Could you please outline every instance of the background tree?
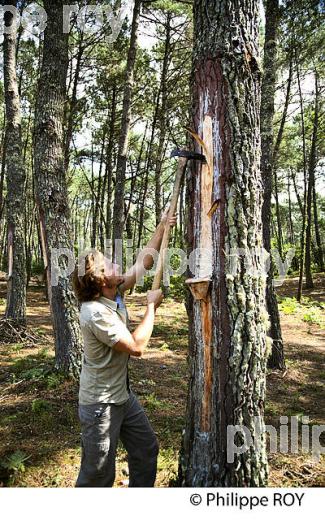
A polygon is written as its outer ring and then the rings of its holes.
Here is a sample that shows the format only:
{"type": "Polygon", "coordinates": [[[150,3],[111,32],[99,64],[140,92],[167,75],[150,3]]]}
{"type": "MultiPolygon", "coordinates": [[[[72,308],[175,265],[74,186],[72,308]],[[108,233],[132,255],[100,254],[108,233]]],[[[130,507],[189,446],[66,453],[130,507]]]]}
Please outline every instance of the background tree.
{"type": "MultiPolygon", "coordinates": [[[[7,195],[6,199],[7,223],[8,284],[7,291],[6,317],[12,319],[16,324],[25,325],[26,319],[26,267],[25,244],[25,183],[26,175],[23,154],[23,148],[21,128],[21,112],[16,69],[17,35],[17,17],[7,10],[5,16],[5,24],[11,31],[5,34],[3,47],[4,57],[4,78],[6,111],[5,152],[5,166],[7,181],[7,195]]],[[[2,2],[2,5],[7,5],[16,8],[17,4],[14,0],[10,2],[2,2]]]]}
{"type": "Polygon", "coordinates": [[[34,144],[35,178],[35,187],[40,223],[42,250],[47,273],[47,285],[52,315],[55,340],[56,366],[63,372],[78,374],[81,352],[81,341],[76,302],[68,277],[59,276],[59,269],[67,269],[67,258],[60,255],[60,262],[55,260],[55,255],[65,250],[72,252],[72,242],[69,207],[65,171],[63,126],[68,60],[68,35],[62,32],[63,20],[63,0],[45,1],[44,6],[48,15],[48,21],[44,36],[43,55],[36,104],[34,144]],[[56,275],[58,279],[54,282],[56,275]]]}
{"type": "Polygon", "coordinates": [[[115,193],[113,221],[113,246],[115,254],[115,241],[123,238],[124,222],[124,210],[125,176],[127,159],[129,135],[131,119],[131,105],[135,62],[136,60],[138,21],[142,0],[135,0],[133,11],[133,16],[131,29],[130,44],[128,52],[125,74],[125,85],[123,99],[122,120],[119,139],[118,154],[117,160],[115,193]]]}
{"type": "Polygon", "coordinates": [[[264,52],[264,71],[261,92],[261,171],[264,187],[264,192],[262,212],[263,228],[263,242],[265,250],[270,254],[270,268],[267,274],[266,296],[267,306],[271,324],[270,331],[270,335],[272,339],[272,352],[269,359],[269,367],[284,370],[285,366],[280,319],[277,301],[273,284],[274,274],[274,268],[271,250],[271,218],[272,210],[271,206],[273,170],[273,137],[274,133],[273,126],[277,62],[277,43],[280,14],[279,4],[278,0],[267,0],[265,3],[265,16],[266,20],[265,29],[264,52]]]}

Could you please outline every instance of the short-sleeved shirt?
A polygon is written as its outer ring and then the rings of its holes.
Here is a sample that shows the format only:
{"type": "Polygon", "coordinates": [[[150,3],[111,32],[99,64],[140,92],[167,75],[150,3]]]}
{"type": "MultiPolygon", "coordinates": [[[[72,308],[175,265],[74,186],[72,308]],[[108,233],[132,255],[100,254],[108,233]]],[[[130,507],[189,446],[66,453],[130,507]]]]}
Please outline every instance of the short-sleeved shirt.
{"type": "Polygon", "coordinates": [[[79,404],[109,403],[122,404],[129,398],[128,383],[128,366],[129,354],[115,350],[113,346],[124,337],[129,325],[127,310],[119,293],[116,302],[102,296],[94,300],[82,303],[79,316],[84,345],[79,392],[79,404]]]}

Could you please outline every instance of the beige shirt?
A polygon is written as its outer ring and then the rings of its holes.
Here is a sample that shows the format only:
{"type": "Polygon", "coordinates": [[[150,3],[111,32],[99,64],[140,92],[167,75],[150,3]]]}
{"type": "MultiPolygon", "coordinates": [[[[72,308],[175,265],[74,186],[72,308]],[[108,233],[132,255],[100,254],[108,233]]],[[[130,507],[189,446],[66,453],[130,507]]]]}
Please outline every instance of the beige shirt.
{"type": "Polygon", "coordinates": [[[122,404],[130,397],[127,388],[127,369],[129,354],[115,350],[111,348],[124,336],[129,324],[126,308],[117,304],[117,302],[102,296],[95,300],[82,303],[79,316],[84,345],[79,392],[79,404],[107,403],[122,404]]]}

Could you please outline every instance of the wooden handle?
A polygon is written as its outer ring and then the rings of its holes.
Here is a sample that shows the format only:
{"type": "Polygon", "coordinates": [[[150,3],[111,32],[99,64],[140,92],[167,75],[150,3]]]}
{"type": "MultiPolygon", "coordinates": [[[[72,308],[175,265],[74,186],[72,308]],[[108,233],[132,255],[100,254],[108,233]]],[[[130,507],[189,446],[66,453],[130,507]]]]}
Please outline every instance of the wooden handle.
{"type": "Polygon", "coordinates": [[[158,258],[156,270],[152,286],[152,290],[159,289],[163,273],[163,270],[165,262],[165,254],[168,247],[170,234],[170,228],[169,219],[175,214],[183,176],[184,174],[187,162],[187,158],[183,157],[179,157],[178,167],[174,187],[167,219],[160,249],[160,253],[158,258]]]}

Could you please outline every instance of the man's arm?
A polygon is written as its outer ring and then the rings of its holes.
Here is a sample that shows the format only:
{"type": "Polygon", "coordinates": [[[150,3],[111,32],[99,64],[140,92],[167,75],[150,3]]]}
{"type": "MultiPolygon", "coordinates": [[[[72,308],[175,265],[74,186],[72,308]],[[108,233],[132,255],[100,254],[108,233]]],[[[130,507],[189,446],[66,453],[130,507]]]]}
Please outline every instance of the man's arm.
{"type": "Polygon", "coordinates": [[[147,296],[147,300],[148,302],[146,311],[143,319],[133,333],[128,332],[124,337],[113,346],[115,350],[128,353],[132,356],[141,357],[145,348],[148,344],[151,336],[154,324],[155,312],[163,300],[163,294],[161,289],[153,291],[148,291],[147,296]]]}
{"type": "MultiPolygon", "coordinates": [[[[137,279],[140,279],[146,272],[152,268],[154,262],[154,258],[150,250],[154,250],[159,252],[168,216],[168,210],[166,210],[162,217],[161,221],[157,227],[152,237],[145,247],[140,252],[134,265],[124,274],[125,280],[119,287],[119,291],[123,293],[127,290],[132,288],[136,283],[137,279]]],[[[169,219],[169,224],[172,228],[176,223],[176,216],[169,219]]]]}

